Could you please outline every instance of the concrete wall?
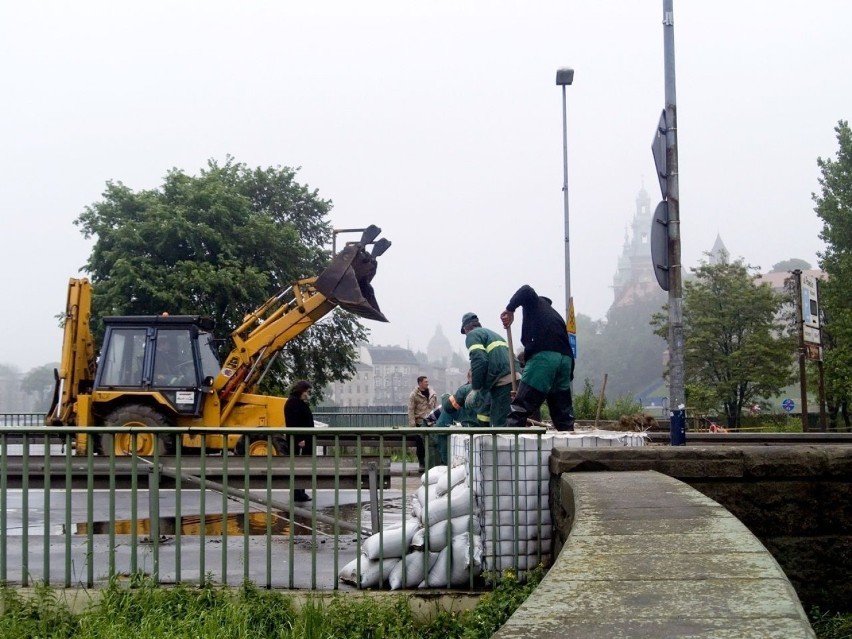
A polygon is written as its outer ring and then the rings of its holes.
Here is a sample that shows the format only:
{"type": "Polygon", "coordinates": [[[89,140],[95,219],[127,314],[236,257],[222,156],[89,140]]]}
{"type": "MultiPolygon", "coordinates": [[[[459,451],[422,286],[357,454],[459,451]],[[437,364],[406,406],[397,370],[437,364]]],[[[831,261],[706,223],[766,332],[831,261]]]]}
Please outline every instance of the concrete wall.
{"type": "MultiPolygon", "coordinates": [[[[812,605],[835,611],[852,611],[852,454],[852,445],[783,445],[779,446],[649,446],[641,448],[554,449],[549,464],[554,475],[574,471],[606,471],[655,470],[685,482],[722,505],[743,522],[774,556],[794,586],[806,610],[812,605]]],[[[563,542],[566,534],[567,515],[559,489],[561,482],[552,480],[552,509],[555,523],[563,542]]]]}

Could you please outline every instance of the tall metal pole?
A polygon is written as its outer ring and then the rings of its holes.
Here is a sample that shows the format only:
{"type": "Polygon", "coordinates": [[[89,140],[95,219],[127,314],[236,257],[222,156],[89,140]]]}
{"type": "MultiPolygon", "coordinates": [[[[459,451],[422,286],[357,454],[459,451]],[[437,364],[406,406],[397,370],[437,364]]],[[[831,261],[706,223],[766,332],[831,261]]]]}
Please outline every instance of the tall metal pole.
{"type": "Polygon", "coordinates": [[[802,303],[802,272],[799,268],[791,272],[795,276],[796,298],[796,315],[798,346],[798,357],[800,386],[801,408],[800,407],[802,432],[808,432],[809,428],[808,419],[808,405],[807,388],[806,365],[806,351],[804,337],[804,323],[802,303]]]}
{"type": "Polygon", "coordinates": [[[684,347],[682,291],[681,249],[679,211],[679,181],[677,135],[677,118],[675,74],[673,0],[663,0],[665,92],[665,108],[667,128],[666,135],[666,164],[667,168],[666,197],[668,208],[668,232],[669,288],[668,305],[670,365],[670,406],[673,419],[685,420],[684,361],[684,347]]]}
{"type": "Polygon", "coordinates": [[[576,339],[576,326],[574,316],[573,300],[571,290],[570,263],[569,201],[568,180],[568,155],[567,132],[567,101],[566,88],[573,83],[574,70],[568,67],[557,69],[556,82],[562,89],[563,125],[563,184],[562,188],[564,205],[564,240],[565,244],[564,255],[565,295],[565,313],[566,327],[575,359],[577,354],[576,339]]]}
{"type": "Polygon", "coordinates": [[[566,310],[565,320],[568,321],[571,305],[570,253],[569,209],[568,173],[567,118],[567,110],[566,85],[562,84],[562,91],[563,119],[563,186],[562,186],[564,205],[564,265],[566,300],[565,306],[566,310]]]}

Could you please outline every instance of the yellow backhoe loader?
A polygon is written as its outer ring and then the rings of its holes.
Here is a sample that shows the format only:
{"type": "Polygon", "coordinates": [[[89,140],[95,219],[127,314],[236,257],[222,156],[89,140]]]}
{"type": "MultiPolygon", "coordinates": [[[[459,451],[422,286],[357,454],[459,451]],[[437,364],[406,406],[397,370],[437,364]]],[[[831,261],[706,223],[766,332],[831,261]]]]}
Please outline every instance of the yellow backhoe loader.
{"type": "MultiPolygon", "coordinates": [[[[353,229],[362,233],[360,240],[346,244],[319,276],[296,281],[259,306],[231,335],[232,349],[221,365],[218,358],[211,319],[194,315],[110,316],[102,318],[105,328],[103,344],[96,350],[89,324],[93,288],[87,279],[70,279],[60,368],[56,373],[56,392],[45,422],[51,425],[147,427],[283,427],[285,398],[256,394],[258,384],[284,345],[339,306],[359,316],[378,321],[387,321],[376,301],[371,282],[376,272],[376,259],[392,245],[387,239],[378,239],[380,228],[353,229]]],[[[93,445],[100,454],[130,455],[134,444],[138,455],[169,454],[180,444],[185,451],[202,447],[201,435],[133,434],[129,431],[100,437],[93,445]]],[[[247,445],[251,455],[267,455],[267,437],[207,436],[204,445],[207,450],[235,449],[240,453],[247,445]]],[[[79,435],[75,441],[76,454],[86,454],[87,435],[79,435]]],[[[283,440],[273,437],[274,454],[282,454],[283,440]]]]}

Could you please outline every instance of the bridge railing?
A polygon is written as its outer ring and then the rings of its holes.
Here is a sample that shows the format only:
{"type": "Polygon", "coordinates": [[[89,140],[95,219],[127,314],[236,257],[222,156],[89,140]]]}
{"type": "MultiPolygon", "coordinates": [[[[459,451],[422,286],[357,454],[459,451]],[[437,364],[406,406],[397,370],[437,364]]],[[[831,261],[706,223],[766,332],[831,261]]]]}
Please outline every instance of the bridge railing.
{"type": "MultiPolygon", "coordinates": [[[[427,466],[437,466],[435,438],[450,435],[497,437],[497,429],[437,428],[323,428],[320,433],[326,445],[300,456],[298,442],[319,434],[318,429],[53,427],[16,425],[0,427],[0,583],[28,586],[38,582],[56,585],[94,587],[117,579],[146,575],[158,583],[196,583],[211,581],[227,585],[251,581],[262,587],[318,590],[346,588],[337,577],[354,560],[354,582],[365,586],[371,573],[383,575],[375,587],[383,587],[400,542],[400,527],[406,552],[413,526],[418,526],[415,500],[418,489],[425,496],[416,463],[397,453],[419,435],[426,439],[427,466]],[[200,437],[200,449],[177,448],[169,455],[156,445],[151,455],[116,456],[114,448],[102,445],[123,436],[135,452],[145,436],[181,436],[185,434],[200,437]],[[224,455],[212,445],[224,435],[249,436],[265,452],[260,456],[230,451],[224,455]],[[312,500],[300,501],[302,489],[312,500]]],[[[448,524],[446,544],[425,532],[424,573],[437,554],[429,549],[450,545],[448,524]]],[[[455,490],[445,498],[449,522],[454,504],[475,501],[469,482],[463,500],[455,490]]],[[[472,589],[485,583],[471,571],[463,586],[472,589]]],[[[452,562],[447,562],[446,584],[459,582],[452,562]]],[[[499,435],[530,435],[530,429],[499,429],[499,435]]],[[[472,516],[468,550],[472,562],[475,553],[472,516]]]]}

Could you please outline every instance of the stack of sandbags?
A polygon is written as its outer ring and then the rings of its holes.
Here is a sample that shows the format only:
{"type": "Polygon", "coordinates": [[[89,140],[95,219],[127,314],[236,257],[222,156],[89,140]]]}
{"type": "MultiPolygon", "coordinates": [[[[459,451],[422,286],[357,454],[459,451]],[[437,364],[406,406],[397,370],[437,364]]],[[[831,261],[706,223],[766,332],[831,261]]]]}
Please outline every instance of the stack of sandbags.
{"type": "Polygon", "coordinates": [[[549,456],[554,447],[643,446],[647,437],[644,433],[594,431],[549,433],[542,435],[508,435],[499,433],[478,435],[452,435],[451,458],[455,464],[465,464],[475,500],[474,512],[478,515],[483,543],[483,570],[499,572],[511,568],[520,572],[531,569],[540,564],[549,565],[551,560],[552,524],[549,502],[549,456]]]}
{"type": "Polygon", "coordinates": [[[364,542],[361,556],[340,569],[339,578],[360,588],[382,587],[386,584],[392,589],[419,587],[443,587],[466,584],[481,571],[481,542],[478,516],[472,516],[473,502],[465,466],[461,465],[451,469],[444,466],[431,468],[421,478],[421,485],[412,499],[413,518],[406,521],[405,525],[374,534],[364,542]]]}

